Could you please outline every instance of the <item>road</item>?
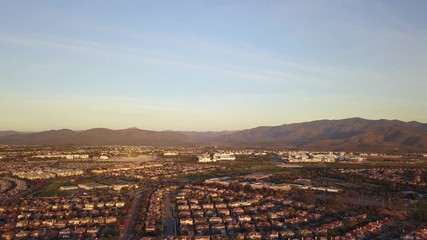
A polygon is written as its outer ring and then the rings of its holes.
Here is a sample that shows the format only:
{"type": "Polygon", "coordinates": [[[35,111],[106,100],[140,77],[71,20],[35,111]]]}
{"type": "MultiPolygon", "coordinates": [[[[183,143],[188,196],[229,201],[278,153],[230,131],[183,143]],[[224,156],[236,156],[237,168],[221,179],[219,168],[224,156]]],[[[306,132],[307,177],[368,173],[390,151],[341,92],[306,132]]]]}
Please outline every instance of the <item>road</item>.
{"type": "Polygon", "coordinates": [[[175,235],[176,233],[175,225],[175,221],[173,217],[173,215],[171,203],[171,197],[172,193],[170,193],[166,195],[164,201],[164,214],[164,223],[163,221],[164,226],[164,230],[163,234],[164,236],[168,236],[175,235]]]}
{"type": "Polygon", "coordinates": [[[121,240],[128,240],[132,238],[134,227],[139,213],[142,197],[143,199],[144,191],[140,191],[136,196],[132,202],[127,215],[124,221],[123,228],[123,230],[119,238],[121,240]]]}

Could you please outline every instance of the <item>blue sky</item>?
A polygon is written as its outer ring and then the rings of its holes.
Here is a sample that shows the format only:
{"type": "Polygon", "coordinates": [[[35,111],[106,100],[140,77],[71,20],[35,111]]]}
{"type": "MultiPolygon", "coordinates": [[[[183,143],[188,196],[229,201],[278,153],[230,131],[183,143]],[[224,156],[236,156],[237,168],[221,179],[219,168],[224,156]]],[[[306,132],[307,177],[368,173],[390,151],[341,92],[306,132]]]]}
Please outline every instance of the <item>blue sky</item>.
{"type": "Polygon", "coordinates": [[[241,1],[18,1],[0,2],[0,130],[10,129],[28,131],[68,128],[77,130],[98,127],[118,129],[132,127],[156,130],[229,130],[323,119],[338,119],[357,116],[372,119],[396,119],[427,122],[427,1],[241,1]]]}

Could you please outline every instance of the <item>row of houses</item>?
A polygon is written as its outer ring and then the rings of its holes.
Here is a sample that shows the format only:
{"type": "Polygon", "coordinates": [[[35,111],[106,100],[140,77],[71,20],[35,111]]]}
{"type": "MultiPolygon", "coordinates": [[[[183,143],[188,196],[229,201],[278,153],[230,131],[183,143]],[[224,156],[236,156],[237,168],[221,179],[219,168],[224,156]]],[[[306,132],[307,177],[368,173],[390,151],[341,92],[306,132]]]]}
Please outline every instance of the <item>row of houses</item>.
{"type": "Polygon", "coordinates": [[[31,180],[37,180],[54,178],[58,177],[62,177],[79,176],[84,174],[84,170],[80,169],[65,169],[45,168],[47,169],[32,171],[33,170],[27,171],[16,171],[11,174],[20,178],[31,180]]]}
{"type": "Polygon", "coordinates": [[[11,231],[6,232],[1,235],[2,240],[23,239],[49,239],[47,240],[54,239],[79,239],[88,238],[92,239],[96,238],[103,229],[102,227],[97,227],[93,226],[88,228],[84,227],[71,228],[57,229],[38,229],[30,231],[22,230],[17,232],[11,231]]]}
{"type": "Polygon", "coordinates": [[[224,186],[230,186],[230,184],[238,184],[244,186],[248,186],[254,189],[268,189],[280,191],[288,191],[292,189],[308,190],[312,190],[326,192],[337,193],[342,190],[331,187],[311,186],[311,181],[307,179],[299,179],[290,184],[284,183],[277,184],[264,181],[241,181],[234,179],[230,177],[219,177],[217,178],[213,178],[205,180],[205,184],[218,184],[224,186]]]}
{"type": "Polygon", "coordinates": [[[10,177],[4,177],[0,179],[1,186],[0,193],[0,201],[2,202],[6,200],[14,199],[15,198],[20,194],[28,190],[30,190],[29,184],[24,180],[18,178],[10,177]]]}
{"type": "Polygon", "coordinates": [[[98,169],[93,170],[92,173],[112,177],[118,177],[131,178],[139,180],[148,179],[156,180],[160,178],[170,178],[185,175],[204,173],[211,171],[215,171],[224,168],[221,166],[207,165],[203,164],[185,163],[179,163],[170,161],[166,161],[161,163],[155,162],[143,163],[145,164],[136,163],[124,166],[110,166],[106,168],[98,169]]]}
{"type": "Polygon", "coordinates": [[[407,184],[417,186],[426,186],[427,182],[425,181],[423,176],[427,174],[426,169],[418,168],[411,169],[405,168],[362,168],[360,169],[340,169],[339,172],[345,174],[354,174],[358,176],[363,177],[379,180],[387,181],[402,184],[407,184]]]}
{"type": "MultiPolygon", "coordinates": [[[[256,193],[238,192],[225,188],[219,188],[206,185],[188,185],[178,191],[176,198],[176,209],[178,221],[178,237],[175,239],[186,239],[185,236],[193,236],[199,239],[215,239],[210,237],[218,235],[218,236],[244,239],[280,239],[305,235],[312,235],[313,231],[305,229],[296,230],[308,222],[315,222],[322,218],[324,209],[315,207],[315,205],[291,200],[292,199],[278,199],[271,196],[267,196],[256,193]]],[[[319,226],[319,234],[321,234],[323,229],[332,229],[338,226],[335,222],[330,222],[319,226]]]]}
{"type": "Polygon", "coordinates": [[[46,239],[54,239],[59,236],[70,238],[78,232],[77,235],[95,237],[101,229],[108,227],[117,228],[119,218],[127,214],[126,205],[127,199],[121,196],[106,195],[101,197],[94,196],[76,197],[35,198],[19,200],[13,204],[0,206],[0,219],[4,219],[0,224],[0,233],[3,233],[2,238],[4,239],[21,238],[21,234],[27,237],[32,237],[46,235],[55,235],[55,237],[46,239]],[[80,230],[75,232],[78,228],[80,230]]]}
{"type": "Polygon", "coordinates": [[[145,217],[145,232],[147,233],[151,233],[160,232],[161,228],[162,210],[164,206],[163,203],[166,194],[167,194],[171,191],[175,190],[177,186],[169,186],[167,187],[161,188],[152,193],[150,197],[150,202],[145,217]]]}

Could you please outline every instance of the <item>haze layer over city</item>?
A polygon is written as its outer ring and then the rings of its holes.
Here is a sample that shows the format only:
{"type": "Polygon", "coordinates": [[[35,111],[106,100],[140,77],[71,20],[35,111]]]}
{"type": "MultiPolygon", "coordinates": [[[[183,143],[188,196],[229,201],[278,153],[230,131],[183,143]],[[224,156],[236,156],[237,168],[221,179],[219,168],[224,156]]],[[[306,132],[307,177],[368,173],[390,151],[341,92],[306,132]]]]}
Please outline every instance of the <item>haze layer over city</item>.
{"type": "Polygon", "coordinates": [[[0,239],[32,239],[208,240],[291,239],[393,239],[406,240],[427,239],[427,80],[427,2],[419,0],[405,1],[290,1],[144,1],[81,1],[47,1],[7,1],[0,5],[0,239]]]}

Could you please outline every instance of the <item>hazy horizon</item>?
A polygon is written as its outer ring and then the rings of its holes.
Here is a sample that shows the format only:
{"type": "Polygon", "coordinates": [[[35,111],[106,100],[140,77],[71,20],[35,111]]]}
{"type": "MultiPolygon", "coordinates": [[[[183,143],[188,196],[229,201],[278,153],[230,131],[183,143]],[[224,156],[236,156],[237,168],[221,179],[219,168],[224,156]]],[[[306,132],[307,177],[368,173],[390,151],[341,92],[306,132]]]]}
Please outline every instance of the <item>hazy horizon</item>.
{"type": "Polygon", "coordinates": [[[427,96],[424,92],[427,88],[427,26],[427,1],[231,1],[97,1],[56,1],[26,2],[12,1],[3,3],[0,9],[0,85],[0,130],[39,131],[64,128],[82,130],[98,127],[121,129],[132,127],[151,130],[206,131],[239,130],[260,126],[270,126],[323,119],[342,119],[356,116],[368,119],[398,119],[404,121],[427,122],[427,96]]]}
{"type": "Polygon", "coordinates": [[[182,129],[148,129],[143,127],[133,126],[122,128],[112,128],[100,126],[96,126],[84,129],[73,129],[65,127],[53,129],[40,129],[32,131],[30,130],[8,129],[0,129],[0,132],[13,131],[25,133],[30,133],[46,131],[70,130],[75,131],[84,131],[92,129],[103,129],[118,130],[135,129],[151,131],[156,131],[165,132],[169,131],[182,132],[229,132],[238,131],[260,127],[273,127],[288,124],[286,125],[294,124],[311,122],[316,121],[325,121],[323,120],[330,121],[339,120],[354,119],[358,118],[370,121],[374,121],[383,120],[392,121],[413,122],[417,122],[423,124],[427,124],[426,122],[421,122],[413,120],[406,121],[398,119],[370,119],[358,117],[348,117],[350,118],[336,119],[316,119],[300,122],[294,122],[284,123],[276,125],[262,125],[254,126],[246,128],[232,129],[220,129],[206,130],[200,129],[202,130],[182,129]]]}

